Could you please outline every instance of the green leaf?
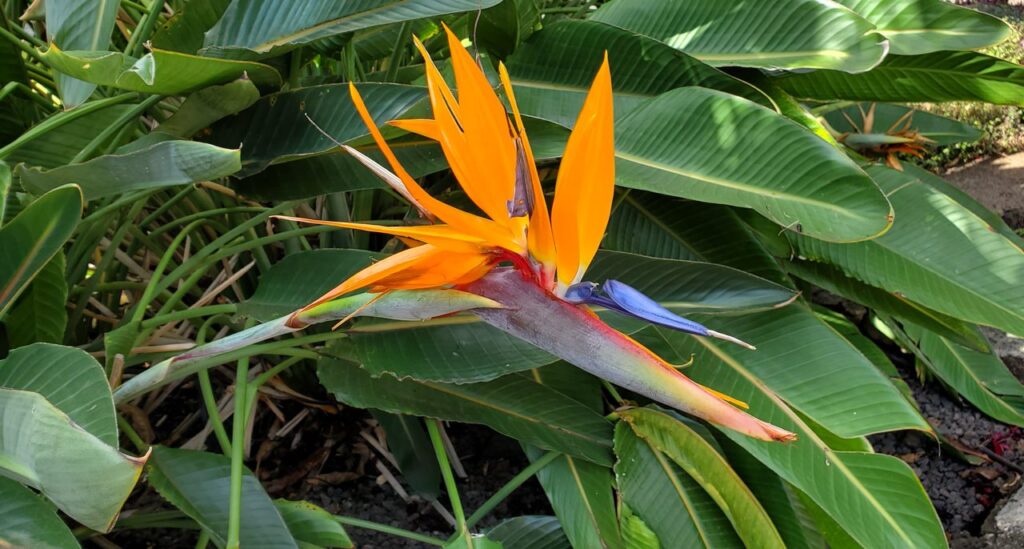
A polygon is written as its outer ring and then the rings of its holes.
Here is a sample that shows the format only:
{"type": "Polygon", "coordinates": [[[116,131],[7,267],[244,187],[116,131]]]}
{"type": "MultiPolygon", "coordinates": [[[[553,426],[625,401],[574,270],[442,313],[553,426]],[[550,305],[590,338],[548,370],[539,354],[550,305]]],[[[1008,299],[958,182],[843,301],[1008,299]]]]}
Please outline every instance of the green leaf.
{"type": "Polygon", "coordinates": [[[393,414],[375,409],[372,414],[384,430],[388,449],[394,458],[403,477],[416,492],[436,497],[440,493],[441,473],[433,452],[433,448],[420,418],[401,414],[393,414]]]}
{"type": "Polygon", "coordinates": [[[240,152],[194,141],[175,140],[162,142],[141,150],[124,154],[104,155],[82,163],[46,170],[19,166],[15,171],[29,191],[40,194],[68,183],[76,183],[81,186],[85,199],[90,200],[119,194],[134,190],[149,189],[185,184],[227,176],[240,169],[240,152]]]}
{"type": "Polygon", "coordinates": [[[893,203],[897,213],[893,229],[875,240],[851,244],[832,244],[793,234],[788,235],[800,256],[812,260],[832,263],[846,274],[867,284],[885,289],[940,312],[976,323],[994,326],[1013,333],[1024,333],[1024,251],[991,229],[988,224],[953,199],[907,174],[878,166],[867,169],[893,203]]]}
{"type": "Polygon", "coordinates": [[[9,223],[0,228],[0,256],[6,259],[0,263],[0,320],[7,311],[33,278],[60,249],[74,231],[82,212],[82,192],[76,185],[69,185],[52,190],[30,204],[9,223]]]}
{"type": "Polygon", "coordinates": [[[733,209],[719,205],[671,199],[654,193],[631,191],[621,201],[611,216],[606,236],[602,244],[605,249],[639,254],[654,257],[701,261],[727,265],[787,287],[792,287],[792,283],[765,248],[757,241],[749,228],[742,222],[733,209]]]}
{"type": "Polygon", "coordinates": [[[287,526],[290,532],[297,542],[320,547],[329,547],[352,548],[354,545],[340,524],[336,521],[332,515],[322,508],[307,501],[292,501],[281,499],[276,499],[274,504],[287,526]]]}
{"type": "Polygon", "coordinates": [[[758,499],[789,549],[825,549],[824,542],[812,523],[805,508],[792,487],[786,483],[774,472],[726,437],[720,434],[714,440],[719,444],[732,467],[740,476],[758,499]]]}
{"type": "MultiPolygon", "coordinates": [[[[159,447],[154,447],[147,471],[150,484],[166,499],[201,525],[220,547],[227,542],[231,460],[222,455],[196,451],[159,447]]],[[[248,548],[298,548],[297,544],[277,507],[264,490],[258,479],[247,469],[243,469],[240,544],[248,548]]]]}
{"type": "Polygon", "coordinates": [[[387,374],[375,378],[352,362],[323,357],[319,362],[318,373],[321,383],[341,401],[352,406],[472,423],[481,423],[514,438],[548,449],[553,449],[601,464],[610,465],[611,426],[601,415],[551,389],[537,383],[525,376],[511,375],[487,382],[458,385],[397,379],[387,374]]]}
{"type": "Polygon", "coordinates": [[[664,453],[648,444],[623,422],[619,422],[615,429],[615,451],[617,458],[615,474],[621,500],[655,533],[662,547],[744,547],[728,520],[704,490],[664,453]]]}
{"type": "Polygon", "coordinates": [[[831,241],[860,241],[883,233],[890,226],[891,206],[876,185],[844,154],[799,125],[771,111],[740,98],[702,88],[683,88],[662,94],[619,121],[616,126],[616,183],[621,186],[709,202],[752,208],[785,227],[797,227],[807,234],[831,241]]]}
{"type": "MultiPolygon", "coordinates": [[[[357,139],[368,136],[369,132],[354,107],[346,84],[331,84],[294,90],[266,96],[237,116],[214,126],[208,141],[223,147],[241,147],[243,168],[239,176],[243,177],[257,173],[273,163],[284,162],[326,152],[337,147],[334,141],[350,144],[357,139]],[[311,120],[332,138],[325,137],[310,121],[311,120]]],[[[359,85],[359,92],[378,126],[397,118],[417,104],[425,103],[426,88],[394,84],[365,83],[359,85]]]]}
{"type": "Polygon", "coordinates": [[[1000,215],[987,208],[971,196],[935,174],[916,165],[901,163],[905,173],[915,178],[948,196],[965,208],[969,210],[986,223],[996,232],[1008,239],[1020,248],[1024,248],[1024,238],[1006,224],[1000,215]]]}
{"type": "Polygon", "coordinates": [[[207,87],[190,94],[172,115],[151,132],[138,139],[119,148],[116,152],[121,154],[141,150],[153,144],[177,138],[189,138],[196,134],[218,120],[246,109],[257,101],[260,95],[255,85],[249,79],[241,79],[222,85],[207,87]]]}
{"type": "Polygon", "coordinates": [[[451,317],[416,323],[400,322],[363,322],[348,330],[350,340],[331,348],[359,362],[373,375],[390,374],[402,378],[407,377],[422,381],[435,381],[455,383],[472,383],[492,380],[501,376],[550,364],[557,360],[553,356],[525,342],[481,322],[476,317],[451,317]]]}
{"type": "Polygon", "coordinates": [[[872,25],[854,13],[835,4],[808,0],[788,0],[766,3],[753,0],[742,0],[728,3],[716,2],[675,2],[671,0],[615,0],[601,7],[591,18],[660,40],[705,62],[714,65],[772,68],[830,68],[853,72],[868,70],[879,62],[886,53],[885,41],[876,34],[872,25]]]}
{"type": "Polygon", "coordinates": [[[37,343],[14,349],[6,358],[0,361],[0,387],[29,391],[40,394],[51,404],[69,417],[75,424],[111,447],[117,447],[118,435],[115,412],[110,389],[103,369],[93,357],[79,349],[46,343],[37,343]]]}
{"type": "Polygon", "coordinates": [[[914,322],[922,326],[968,345],[979,350],[987,350],[988,344],[971,325],[955,318],[928,308],[907,299],[898,293],[868,285],[846,275],[839,269],[831,265],[809,261],[793,260],[783,262],[784,267],[791,275],[806,281],[830,292],[884,313],[914,322]]]}
{"type": "Polygon", "coordinates": [[[570,544],[563,531],[558,518],[550,516],[520,516],[507,519],[486,531],[486,536],[490,539],[502,544],[505,549],[570,549],[570,544]]]}
{"type": "Polygon", "coordinates": [[[592,21],[563,20],[546,27],[534,35],[509,59],[508,68],[518,104],[522,112],[561,124],[571,128],[603,58],[602,52],[607,51],[613,80],[615,114],[619,119],[649,99],[675,88],[687,86],[699,86],[716,89],[746,98],[769,107],[773,104],[764,94],[744,82],[657,41],[619,28],[592,21]]]}
{"type": "Polygon", "coordinates": [[[381,254],[361,250],[339,249],[321,249],[290,254],[274,264],[268,272],[262,276],[256,291],[250,298],[239,304],[239,313],[243,314],[264,322],[289,314],[309,304],[357,272],[381,257],[381,254]]]}
{"type": "Polygon", "coordinates": [[[625,545],[627,549],[661,549],[661,544],[655,533],[645,524],[641,518],[634,514],[627,504],[620,502],[620,527],[622,532],[625,545]]]}
{"type": "Polygon", "coordinates": [[[670,310],[683,314],[690,313],[723,313],[775,308],[787,304],[796,297],[796,291],[731,267],[695,261],[654,258],[625,252],[604,251],[597,255],[586,273],[586,279],[601,282],[608,279],[618,280],[635,287],[670,310]]]}
{"type": "Polygon", "coordinates": [[[867,72],[855,74],[828,70],[800,73],[789,73],[777,79],[779,85],[797,97],[809,99],[827,100],[838,99],[872,101],[912,102],[977,101],[1008,105],[1024,105],[1024,67],[993,57],[975,52],[943,52],[913,56],[890,55],[878,66],[867,72]]]}
{"type": "Polygon", "coordinates": [[[38,342],[61,343],[63,339],[68,317],[66,306],[68,291],[65,275],[65,257],[63,252],[58,252],[39,272],[11,309],[4,322],[11,347],[18,347],[38,342]]]}
{"type": "Polygon", "coordinates": [[[772,547],[783,548],[785,545],[765,511],[749,489],[712,445],[684,423],[661,411],[647,408],[636,408],[619,412],[619,416],[652,450],[669,458],[706,491],[726,516],[739,537],[747,547],[772,547]]]}
{"type": "Polygon", "coordinates": [[[464,532],[463,534],[451,540],[443,545],[443,549],[503,549],[502,544],[494,541],[483,535],[464,532]]]}
{"type": "MultiPolygon", "coordinates": [[[[915,410],[856,348],[815,317],[805,305],[799,302],[780,309],[737,316],[693,315],[694,319],[714,329],[740,338],[758,347],[757,351],[748,351],[695,338],[674,337],[663,343],[676,352],[664,355],[669,362],[683,363],[696,353],[696,366],[685,372],[709,367],[701,361],[706,351],[700,341],[729,353],[736,353],[745,367],[756,373],[764,383],[794,406],[836,432],[849,436],[902,428],[928,429],[927,424],[915,410]],[[809,378],[800,374],[811,370],[816,374],[809,378]],[[873,395],[862,400],[855,395],[873,395]]],[[[675,202],[640,193],[633,193],[621,203],[610,225],[605,245],[626,251],[641,250],[673,257],[686,257],[725,264],[786,284],[791,284],[774,261],[732,211],[724,207],[690,202],[675,202]]],[[[728,388],[715,388],[727,393],[728,388]]]]}
{"type": "MultiPolygon", "coordinates": [[[[613,489],[614,480],[609,467],[580,460],[572,456],[561,455],[537,472],[536,476],[546,494],[567,538],[573,547],[588,547],[608,549],[623,548],[616,516],[613,489]]],[[[544,452],[536,447],[526,446],[526,454],[532,462],[543,456],[544,452]]]]}
{"type": "Polygon", "coordinates": [[[939,0],[837,0],[875,25],[877,31],[889,39],[890,53],[902,55],[913,55],[945,50],[974,50],[998,44],[1010,36],[1011,30],[1008,25],[996,17],[974,10],[964,8],[939,0]]]}
{"type": "Polygon", "coordinates": [[[0,546],[9,547],[28,547],[44,549],[78,549],[80,545],[68,527],[57,514],[55,509],[48,504],[39,496],[13,480],[0,477],[0,546]]]}
{"type": "Polygon", "coordinates": [[[175,12],[173,16],[164,23],[156,28],[151,41],[154,48],[176,51],[188,54],[195,54],[202,46],[205,33],[215,25],[229,5],[231,0],[208,0],[196,2],[187,2],[175,12]]]}
{"type": "MultiPolygon", "coordinates": [[[[135,106],[131,104],[116,104],[88,113],[49,131],[15,150],[5,159],[12,165],[19,162],[45,168],[52,168],[69,164],[81,150],[91,143],[101,131],[119,119],[135,106]]],[[[67,111],[52,116],[65,115],[67,111]]]]}
{"type": "Polygon", "coordinates": [[[95,51],[73,51],[69,48],[59,49],[55,44],[42,54],[43,59],[55,69],[63,73],[95,84],[144,93],[163,95],[179,95],[213,85],[232,81],[244,75],[259,86],[277,87],[281,82],[280,75],[272,67],[258,63],[201,57],[170,51],[154,49],[138,59],[119,52],[95,51]]]}
{"type": "Polygon", "coordinates": [[[825,119],[834,130],[844,133],[884,133],[892,128],[901,129],[906,125],[918,132],[924,137],[933,141],[936,146],[949,145],[962,142],[975,142],[983,133],[978,129],[968,124],[906,106],[883,103],[858,103],[825,113],[825,119]],[[873,128],[864,128],[864,116],[874,105],[873,128]],[[851,120],[856,126],[851,125],[851,120]]]}
{"type": "MultiPolygon", "coordinates": [[[[894,457],[864,452],[835,450],[761,381],[758,376],[741,361],[735,348],[709,348],[709,352],[697,357],[697,366],[686,371],[696,381],[749,403],[751,415],[798,434],[797,441],[786,444],[760,442],[724,429],[723,434],[745,449],[785,480],[806,493],[863,545],[869,547],[893,546],[900,547],[946,547],[945,536],[937,517],[920,483],[906,464],[894,457]]],[[[824,378],[819,371],[796,367],[791,370],[793,376],[802,381],[824,378]]],[[[861,410],[875,406],[874,401],[855,391],[847,395],[850,400],[861,399],[861,410]]],[[[828,355],[817,355],[817,364],[826,364],[828,355]]],[[[694,338],[669,334],[674,339],[694,338]]]]}
{"type": "MultiPolygon", "coordinates": [[[[681,362],[695,354],[696,366],[685,371],[709,369],[724,355],[728,355],[790,405],[841,437],[852,437],[901,429],[931,430],[927,422],[918,412],[857,348],[816,317],[804,303],[797,303],[783,309],[734,317],[713,317],[697,315],[692,318],[715,330],[732,335],[757,346],[757,351],[751,351],[707,338],[681,337],[659,329],[675,350],[681,362]]],[[[727,386],[710,385],[718,390],[731,394],[727,386]]]]}
{"type": "MultiPolygon", "coordinates": [[[[47,34],[51,42],[66,50],[107,50],[114,27],[119,5],[118,0],[47,0],[45,8],[47,34]]],[[[66,107],[73,107],[85,102],[96,88],[94,84],[75,79],[61,74],[56,74],[55,79],[57,83],[62,101],[66,107]]]]}
{"type": "Polygon", "coordinates": [[[904,323],[904,327],[907,334],[917,341],[917,348],[911,348],[927,368],[983,412],[1000,421],[1024,427],[1024,387],[994,351],[980,352],[965,347],[912,324],[904,323]]]}
{"type": "Polygon", "coordinates": [[[121,508],[137,481],[146,458],[133,458],[123,455],[100,439],[76,425],[69,417],[38,393],[0,387],[0,422],[4,427],[4,435],[0,440],[0,469],[3,475],[11,477],[38,490],[72,518],[94,530],[105,532],[111,529],[121,508]]]}
{"type": "Polygon", "coordinates": [[[479,47],[502,59],[514,52],[519,44],[528,38],[540,24],[540,13],[536,0],[508,0],[480,12],[479,18],[475,23],[475,41],[479,47]]]}
{"type": "Polygon", "coordinates": [[[319,39],[374,26],[453,13],[483,9],[496,4],[498,0],[386,0],[382,2],[357,2],[325,3],[314,0],[306,0],[285,4],[271,0],[234,0],[217,23],[205,35],[203,53],[226,54],[232,56],[264,56],[281,52],[319,39]]]}
{"type": "Polygon", "coordinates": [[[853,345],[890,380],[911,404],[917,407],[912,391],[884,351],[866,336],[842,314],[816,305],[814,309],[817,317],[827,324],[853,345]]]}

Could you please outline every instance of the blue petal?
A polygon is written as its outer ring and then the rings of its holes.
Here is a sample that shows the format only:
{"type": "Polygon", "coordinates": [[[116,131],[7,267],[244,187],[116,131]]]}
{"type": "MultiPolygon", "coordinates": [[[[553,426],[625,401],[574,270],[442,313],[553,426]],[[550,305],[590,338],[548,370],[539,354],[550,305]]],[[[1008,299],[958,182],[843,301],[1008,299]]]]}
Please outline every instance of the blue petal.
{"type": "Polygon", "coordinates": [[[673,313],[631,286],[615,280],[607,280],[602,287],[607,296],[617,305],[615,309],[652,323],[693,334],[705,336],[709,335],[709,330],[701,324],[691,321],[673,313]]]}

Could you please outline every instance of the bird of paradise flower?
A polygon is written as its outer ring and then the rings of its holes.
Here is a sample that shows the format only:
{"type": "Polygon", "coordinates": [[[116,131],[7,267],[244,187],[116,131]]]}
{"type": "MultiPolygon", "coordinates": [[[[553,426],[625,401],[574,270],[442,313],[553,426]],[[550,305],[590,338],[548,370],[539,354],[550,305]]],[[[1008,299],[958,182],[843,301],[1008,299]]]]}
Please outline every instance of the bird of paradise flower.
{"type": "Polygon", "coordinates": [[[414,39],[425,63],[427,85],[433,118],[390,121],[391,125],[438,142],[463,190],[486,217],[460,210],[431,196],[404,169],[380,133],[354,84],[349,84],[352,101],[391,170],[346,144],[341,146],[407,200],[432,224],[396,227],[280,216],[295,221],[388,234],[403,240],[409,247],[365,268],[290,317],[286,324],[294,330],[308,324],[311,312],[350,292],[367,289],[378,297],[363,302],[367,308],[389,292],[453,288],[492,300],[501,306],[472,309],[479,318],[608,381],[717,424],[763,440],[793,440],[796,435],[746,414],[746,404],[696,383],[629,336],[612,329],[585,306],[593,305],[691,334],[722,339],[753,349],[749,344],[679,316],[624,283],[610,279],[599,284],[582,280],[606,231],[614,193],[614,150],[612,88],[607,54],[598,70],[568,141],[558,174],[554,199],[549,213],[530,145],[506,69],[499,63],[499,77],[511,110],[511,117],[488,81],[487,77],[458,39],[446,26],[457,95],[449,88],[421,42],[414,39]]]}

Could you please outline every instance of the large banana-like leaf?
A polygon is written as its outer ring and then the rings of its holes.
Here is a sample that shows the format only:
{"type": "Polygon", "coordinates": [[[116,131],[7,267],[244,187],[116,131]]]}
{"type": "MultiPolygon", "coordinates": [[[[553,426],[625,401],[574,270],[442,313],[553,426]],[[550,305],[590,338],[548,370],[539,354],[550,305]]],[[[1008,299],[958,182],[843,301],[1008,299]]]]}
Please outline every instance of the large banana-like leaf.
{"type": "Polygon", "coordinates": [[[1010,227],[1001,216],[980,203],[974,198],[956,186],[931,172],[913,164],[902,163],[902,167],[904,172],[948,196],[973,213],[984,222],[988,224],[992,229],[1012,242],[1020,248],[1024,248],[1024,238],[1010,227]]]}
{"type": "Polygon", "coordinates": [[[119,511],[138,479],[145,459],[126,456],[100,439],[76,425],[69,417],[38,393],[0,387],[0,423],[5,427],[0,441],[0,474],[13,478],[38,490],[72,518],[93,529],[106,532],[111,529],[119,511]]]}
{"type": "Polygon", "coordinates": [[[616,183],[623,186],[703,201],[752,208],[785,227],[797,227],[807,234],[831,241],[857,241],[871,238],[885,231],[891,223],[891,206],[876,185],[844,154],[799,125],[767,109],[737,97],[701,88],[683,88],[663,93],[616,123],[616,183]]]}
{"type": "Polygon", "coordinates": [[[853,74],[831,70],[787,74],[777,79],[777,83],[796,97],[823,100],[843,99],[852,100],[906,102],[980,101],[997,104],[1014,105],[1024,104],[1024,67],[977,52],[943,52],[912,56],[890,55],[878,66],[868,72],[853,74]]]}
{"type": "Polygon", "coordinates": [[[508,68],[519,108],[525,113],[572,127],[592,81],[603,59],[602,52],[607,51],[613,78],[615,116],[621,117],[650,98],[677,87],[698,86],[720,90],[772,107],[771,101],[759,90],[658,41],[626,30],[593,21],[565,20],[546,27],[530,38],[508,61],[508,68]]]}
{"type": "Polygon", "coordinates": [[[834,3],[811,0],[787,0],[768,2],[745,0],[730,2],[681,2],[670,0],[615,0],[603,6],[590,18],[658,39],[703,61],[715,65],[773,68],[829,68],[852,72],[864,71],[876,65],[888,51],[884,39],[874,31],[873,25],[853,12],[834,3]]]}
{"type": "MultiPolygon", "coordinates": [[[[267,96],[237,116],[213,127],[209,141],[224,147],[241,148],[243,168],[239,175],[243,177],[258,172],[272,163],[282,162],[325,152],[336,147],[334,141],[348,143],[369,133],[352,104],[347,85],[333,84],[299,89],[267,96]],[[332,137],[325,137],[313,123],[332,137]]],[[[375,121],[379,126],[390,120],[398,118],[413,106],[425,100],[425,88],[393,84],[368,83],[359,85],[359,91],[375,121]]]]}
{"type": "Polygon", "coordinates": [[[356,364],[345,360],[324,358],[319,361],[318,372],[321,383],[341,401],[349,405],[471,423],[482,423],[519,440],[579,457],[600,464],[611,465],[611,424],[595,411],[523,375],[508,375],[492,381],[459,385],[398,379],[388,374],[375,378],[356,364]]]}
{"type": "Polygon", "coordinates": [[[728,459],[730,465],[743,480],[755,495],[771,518],[788,549],[825,549],[825,545],[820,533],[815,529],[806,510],[792,488],[768,467],[756,459],[725,436],[719,433],[715,440],[728,459]]]}
{"type": "MultiPolygon", "coordinates": [[[[47,0],[45,8],[47,34],[52,42],[67,50],[106,50],[109,45],[119,6],[118,0],[47,0]]],[[[96,88],[95,84],[82,81],[58,73],[55,77],[63,103],[68,107],[73,107],[85,102],[96,88]]]]}
{"type": "Polygon", "coordinates": [[[144,149],[124,154],[104,155],[82,163],[72,164],[48,170],[19,166],[15,171],[27,189],[35,193],[40,194],[65,184],[74,183],[79,185],[86,200],[90,200],[142,189],[152,189],[220,178],[236,172],[240,169],[240,151],[236,149],[226,149],[195,141],[174,140],[161,142],[144,149]]]}
{"type": "Polygon", "coordinates": [[[300,547],[309,546],[316,547],[353,549],[354,545],[342,527],[328,511],[307,501],[294,501],[282,499],[277,499],[273,503],[284,520],[288,529],[300,547]]]}
{"type": "Polygon", "coordinates": [[[891,129],[902,129],[905,125],[920,133],[924,137],[934,142],[936,146],[949,145],[956,143],[977,141],[982,131],[968,124],[906,106],[883,103],[858,103],[825,113],[825,119],[834,130],[843,133],[884,133],[891,129]],[[873,117],[873,124],[871,128],[865,128],[864,117],[873,117]]]}
{"type": "Polygon", "coordinates": [[[68,527],[57,514],[55,509],[40,496],[11,479],[0,477],[0,546],[14,548],[78,549],[80,545],[68,527]]]}
{"type": "Polygon", "coordinates": [[[903,55],[913,55],[945,50],[972,50],[994,45],[1006,39],[1010,34],[1010,27],[997,18],[987,14],[957,6],[941,0],[836,0],[875,25],[878,31],[889,40],[891,53],[903,55]]]}
{"type": "Polygon", "coordinates": [[[250,298],[239,304],[239,312],[264,322],[289,314],[309,304],[352,275],[381,258],[381,254],[356,249],[323,249],[290,254],[274,264],[269,271],[262,276],[256,291],[250,298]]]}
{"type": "Polygon", "coordinates": [[[151,41],[154,48],[176,51],[189,54],[194,54],[202,47],[205,33],[215,25],[229,5],[232,0],[208,0],[200,2],[189,2],[180,7],[171,18],[157,28],[152,37],[151,41]]]}
{"type": "MultiPolygon", "coordinates": [[[[944,547],[946,543],[942,527],[920,483],[906,464],[896,458],[862,451],[833,450],[816,428],[791,409],[762,382],[759,375],[747,367],[734,348],[723,348],[701,339],[674,333],[665,335],[686,347],[686,340],[695,341],[700,354],[696,358],[696,366],[686,372],[700,383],[723,390],[749,404],[751,413],[797,433],[797,441],[783,445],[759,442],[726,430],[721,431],[790,483],[806,493],[859,542],[867,547],[944,547]]],[[[795,369],[793,375],[804,382],[818,378],[818,372],[812,369],[795,369]]],[[[864,398],[863,407],[874,406],[874,401],[864,398]]],[[[849,401],[862,396],[854,392],[849,401]]],[[[827,382],[836,381],[833,375],[827,382]]]]}
{"type": "Polygon", "coordinates": [[[563,531],[558,518],[550,516],[521,516],[505,520],[486,531],[486,537],[501,543],[504,549],[570,549],[570,544],[563,531]]]}
{"type": "Polygon", "coordinates": [[[651,446],[623,422],[615,427],[615,451],[617,458],[615,467],[616,483],[623,502],[656,536],[662,547],[723,547],[738,548],[744,547],[725,515],[700,485],[659,449],[651,446]]]}
{"type": "MultiPolygon", "coordinates": [[[[842,436],[854,436],[892,429],[911,428],[928,430],[927,423],[876,368],[846,340],[822,322],[801,302],[781,309],[731,317],[698,315],[694,319],[754,344],[759,350],[728,349],[767,386],[796,408],[842,436]],[[872,394],[870,398],[861,399],[854,396],[872,394]]],[[[680,257],[687,256],[731,265],[773,280],[785,281],[785,276],[774,261],[740,222],[732,212],[725,208],[696,203],[667,204],[650,194],[625,199],[613,218],[605,244],[628,250],[634,239],[626,235],[642,235],[648,252],[680,257]]],[[[679,363],[687,362],[691,353],[701,351],[695,342],[680,345],[687,340],[672,339],[667,348],[676,351],[667,359],[679,363]]],[[[698,360],[691,371],[711,367],[698,360]]]]}
{"type": "Polygon", "coordinates": [[[994,352],[981,352],[970,349],[912,324],[904,324],[905,332],[918,343],[913,350],[927,368],[983,412],[1000,421],[1024,427],[1024,387],[994,352]]]}
{"type": "Polygon", "coordinates": [[[887,194],[897,210],[896,223],[888,233],[874,240],[851,244],[834,244],[790,233],[789,237],[800,256],[812,260],[832,263],[848,275],[873,286],[884,288],[937,311],[976,323],[995,326],[1013,333],[1024,333],[1024,251],[1002,236],[992,231],[989,225],[951,198],[907,174],[874,165],[868,171],[887,194]]]}
{"type": "Polygon", "coordinates": [[[68,317],[66,304],[68,293],[67,282],[65,276],[66,262],[64,252],[58,252],[39,272],[9,312],[5,322],[8,340],[11,347],[19,347],[35,342],[60,343],[63,339],[68,317]]]}
{"type": "Polygon", "coordinates": [[[930,330],[968,345],[978,350],[988,350],[988,344],[972,325],[948,315],[928,308],[907,299],[902,295],[869,285],[847,276],[840,269],[828,264],[794,259],[783,262],[784,267],[792,276],[806,281],[830,292],[889,315],[914,322],[930,330]]]}
{"type": "MultiPolygon", "coordinates": [[[[536,475],[562,525],[562,530],[574,547],[589,547],[605,549],[623,549],[616,517],[613,490],[614,479],[610,467],[589,462],[564,454],[556,458],[545,467],[538,471],[536,475]]],[[[538,459],[544,454],[539,448],[527,447],[526,452],[532,462],[538,459]]]]}
{"type": "Polygon", "coordinates": [[[496,4],[499,0],[388,0],[382,1],[324,2],[317,0],[298,0],[284,3],[274,0],[234,0],[227,8],[218,22],[205,34],[204,49],[207,54],[238,56],[265,56],[271,52],[275,53],[320,39],[365,28],[452,13],[482,9],[496,4]]]}
{"type": "MultiPolygon", "coordinates": [[[[167,500],[201,525],[214,541],[221,547],[226,543],[228,535],[231,465],[230,459],[220,454],[162,447],[155,447],[147,471],[150,484],[167,500]]],[[[242,547],[265,548],[299,548],[280,513],[255,476],[247,469],[243,469],[242,483],[240,543],[242,547]]]]}
{"type": "Polygon", "coordinates": [[[0,257],[4,258],[0,265],[0,320],[6,312],[36,274],[58,252],[77,226],[82,210],[82,192],[77,186],[69,185],[52,190],[30,204],[9,223],[0,228],[0,257]]]}
{"type": "Polygon", "coordinates": [[[119,52],[61,50],[55,43],[41,56],[49,65],[60,72],[94,84],[143,93],[166,95],[178,95],[214,85],[229,82],[244,75],[259,86],[279,86],[282,79],[274,68],[259,63],[207,58],[169,51],[155,49],[138,59],[119,52]]]}
{"type": "Polygon", "coordinates": [[[103,368],[94,358],[80,349],[45,343],[36,343],[15,349],[4,359],[0,361],[0,387],[35,392],[45,398],[79,427],[83,429],[111,447],[117,447],[118,435],[115,412],[110,389],[103,368]]]}
{"type": "Polygon", "coordinates": [[[786,547],[766,512],[749,489],[715,448],[697,432],[675,417],[653,408],[635,408],[619,412],[619,417],[654,453],[662,458],[666,457],[684,470],[688,476],[700,486],[721,510],[731,524],[736,533],[747,547],[786,547]]]}
{"type": "Polygon", "coordinates": [[[13,165],[22,162],[28,165],[49,168],[59,167],[70,163],[82,149],[86,147],[98,134],[133,108],[132,104],[115,104],[94,111],[67,122],[24,144],[9,154],[4,160],[13,165]]]}

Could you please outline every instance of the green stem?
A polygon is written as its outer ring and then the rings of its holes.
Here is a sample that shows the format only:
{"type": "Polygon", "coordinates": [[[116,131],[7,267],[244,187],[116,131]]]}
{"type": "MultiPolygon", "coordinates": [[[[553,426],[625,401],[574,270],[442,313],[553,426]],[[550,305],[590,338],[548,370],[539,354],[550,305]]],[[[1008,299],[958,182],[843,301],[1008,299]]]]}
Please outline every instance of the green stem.
{"type": "Polygon", "coordinates": [[[334,519],[339,523],[348,526],[376,531],[408,539],[435,546],[444,546],[446,542],[440,539],[398,528],[365,520],[354,518],[334,515],[334,519]]]}
{"type": "Polygon", "coordinates": [[[435,419],[427,419],[426,425],[444,481],[457,525],[456,538],[468,532],[468,527],[465,515],[458,492],[454,477],[443,442],[440,432],[440,421],[435,419]]]}
{"type": "Polygon", "coordinates": [[[141,453],[145,453],[149,447],[141,437],[136,432],[129,422],[119,414],[117,416],[117,422],[120,429],[136,448],[141,453]]]}
{"type": "Polygon", "coordinates": [[[29,97],[29,98],[42,106],[50,110],[53,110],[53,105],[50,103],[43,97],[36,93],[30,88],[21,82],[11,81],[6,84],[3,88],[0,88],[0,101],[1,101],[16,90],[23,90],[29,97]]]}
{"type": "Polygon", "coordinates": [[[136,97],[137,93],[126,93],[112,97],[89,102],[70,110],[62,112],[48,118],[39,124],[31,128],[16,139],[0,149],[0,159],[5,158],[11,153],[27,143],[32,141],[51,131],[98,110],[117,104],[126,102],[136,97]]]}
{"type": "Polygon", "coordinates": [[[226,548],[231,549],[238,549],[240,545],[240,533],[244,448],[244,440],[246,428],[246,403],[249,363],[249,358],[244,358],[238,361],[235,383],[235,406],[232,425],[231,455],[228,530],[226,548]]]}
{"type": "Polygon", "coordinates": [[[412,25],[411,21],[406,21],[401,24],[398,36],[391,55],[389,59],[385,76],[385,82],[391,82],[395,81],[403,54],[407,45],[411,33],[412,25]]]}
{"type": "Polygon", "coordinates": [[[197,549],[205,549],[208,545],[210,539],[210,535],[208,530],[202,529],[198,537],[195,547],[197,549]]]}
{"type": "Polygon", "coordinates": [[[488,514],[511,494],[515,490],[539,471],[545,467],[552,461],[562,455],[560,452],[550,451],[537,460],[532,463],[511,479],[477,509],[467,520],[467,527],[471,528],[488,514]]]}
{"type": "Polygon", "coordinates": [[[165,251],[154,270],[151,278],[133,313],[132,321],[137,323],[141,321],[149,304],[156,293],[158,285],[164,273],[181,243],[191,232],[203,224],[204,220],[196,220],[187,226],[177,234],[165,251]]]}
{"type": "Polygon", "coordinates": [[[224,304],[217,304],[194,308],[175,311],[165,314],[153,317],[142,321],[140,326],[144,330],[154,328],[172,322],[201,317],[225,314],[232,314],[237,312],[237,303],[228,303],[224,304]]]}
{"type": "Polygon", "coordinates": [[[125,49],[125,53],[133,57],[138,57],[141,55],[145,39],[149,38],[159,18],[159,14],[163,10],[164,4],[164,0],[154,0],[145,15],[144,18],[132,33],[125,49]]]}
{"type": "Polygon", "coordinates": [[[41,55],[33,46],[24,43],[22,39],[12,33],[3,27],[0,27],[0,36],[6,39],[35,60],[41,63],[46,64],[41,55]]]}
{"type": "Polygon", "coordinates": [[[209,370],[201,370],[198,373],[202,398],[212,427],[215,435],[221,448],[222,453],[229,456],[232,454],[232,444],[221,419],[209,375],[209,370]]]}
{"type": "Polygon", "coordinates": [[[96,151],[104,144],[108,142],[112,136],[121,130],[124,125],[129,123],[140,115],[145,111],[164,98],[161,96],[151,96],[122,114],[115,120],[107,126],[81,150],[77,153],[70,163],[74,164],[82,162],[91,158],[96,151]]]}

